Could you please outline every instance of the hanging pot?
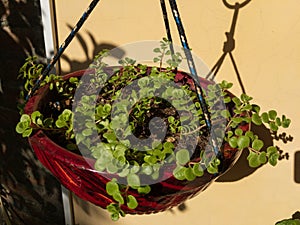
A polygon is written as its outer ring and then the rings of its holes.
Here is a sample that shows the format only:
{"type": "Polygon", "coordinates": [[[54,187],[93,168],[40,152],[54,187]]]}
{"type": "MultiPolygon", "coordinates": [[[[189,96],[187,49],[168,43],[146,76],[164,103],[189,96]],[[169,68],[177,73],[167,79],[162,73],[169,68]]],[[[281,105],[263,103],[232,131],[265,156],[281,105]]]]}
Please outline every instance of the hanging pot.
{"type": "MultiPolygon", "coordinates": [[[[111,196],[106,193],[106,183],[110,180],[94,169],[91,165],[94,165],[95,159],[91,158],[87,158],[74,153],[59,145],[53,140],[42,130],[39,130],[29,138],[29,142],[36,155],[43,165],[50,170],[53,175],[68,189],[75,193],[79,197],[96,205],[104,208],[111,203],[115,202],[111,196]]],[[[192,181],[182,181],[178,180],[172,175],[167,179],[161,182],[151,185],[151,192],[146,195],[141,195],[134,189],[129,189],[128,194],[135,196],[139,204],[137,208],[131,209],[122,204],[122,210],[128,214],[147,214],[160,212],[181,204],[186,200],[193,197],[197,194],[206,189],[211,183],[232,166],[237,159],[241,152],[231,148],[226,143],[222,148],[222,152],[225,157],[223,164],[223,171],[217,176],[204,171],[204,175],[192,181]]],[[[47,85],[38,90],[36,94],[30,98],[25,107],[25,113],[30,114],[38,109],[42,113],[43,104],[53,97],[49,93],[49,89],[47,85]]],[[[85,70],[74,72],[64,76],[64,80],[73,77],[81,77],[85,72],[85,70]]],[[[181,81],[185,79],[188,84],[191,79],[186,73],[178,71],[176,77],[179,77],[181,81]]],[[[204,88],[211,82],[201,78],[201,83],[204,88]]],[[[170,171],[166,171],[162,173],[170,173],[170,171]]]]}

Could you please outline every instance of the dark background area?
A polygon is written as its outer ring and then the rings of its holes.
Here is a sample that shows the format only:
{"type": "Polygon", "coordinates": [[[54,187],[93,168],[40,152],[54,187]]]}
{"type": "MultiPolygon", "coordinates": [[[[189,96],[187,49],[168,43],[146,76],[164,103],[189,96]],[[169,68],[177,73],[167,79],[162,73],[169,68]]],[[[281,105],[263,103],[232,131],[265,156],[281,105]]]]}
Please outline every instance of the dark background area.
{"type": "Polygon", "coordinates": [[[17,79],[19,69],[29,55],[39,55],[43,61],[45,54],[44,46],[43,29],[41,22],[41,12],[38,0],[16,1],[18,0],[0,0],[0,17],[1,21],[0,38],[0,127],[0,187],[1,199],[6,213],[0,212],[0,225],[5,224],[5,213],[12,225],[55,225],[64,224],[64,215],[61,200],[61,194],[60,185],[55,178],[51,176],[37,160],[34,154],[28,145],[27,141],[15,133],[15,126],[19,117],[17,106],[19,92],[22,86],[22,81],[17,79]]]}

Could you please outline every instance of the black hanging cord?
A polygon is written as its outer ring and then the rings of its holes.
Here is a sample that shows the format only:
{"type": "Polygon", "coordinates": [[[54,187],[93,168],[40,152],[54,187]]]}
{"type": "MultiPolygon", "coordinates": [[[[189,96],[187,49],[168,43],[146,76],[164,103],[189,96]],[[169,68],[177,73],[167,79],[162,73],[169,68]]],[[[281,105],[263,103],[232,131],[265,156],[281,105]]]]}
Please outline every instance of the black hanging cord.
{"type": "Polygon", "coordinates": [[[234,13],[231,25],[230,31],[225,33],[227,39],[225,43],[224,41],[223,53],[211,70],[205,79],[209,79],[214,80],[223,63],[225,58],[228,53],[229,55],[236,74],[239,83],[243,93],[245,94],[246,92],[236,63],[234,58],[232,52],[235,48],[235,43],[234,34],[237,22],[238,14],[240,9],[249,3],[252,0],[247,0],[240,4],[241,3],[235,3],[235,5],[233,5],[229,4],[226,0],[223,0],[224,5],[228,8],[230,9],[234,9],[234,13]]]}
{"type": "Polygon", "coordinates": [[[26,96],[26,101],[30,98],[33,93],[38,89],[41,82],[49,73],[56,63],[65,50],[71,42],[75,36],[89,16],[96,6],[100,0],[93,0],[73,29],[69,35],[63,43],[58,50],[58,51],[53,57],[50,62],[46,67],[43,72],[38,79],[34,85],[28,93],[27,98],[26,96]]]}
{"type": "Polygon", "coordinates": [[[177,5],[176,0],[169,0],[169,2],[172,12],[174,19],[176,23],[180,38],[182,44],[189,68],[190,72],[191,73],[198,97],[200,104],[202,110],[205,118],[205,122],[211,135],[211,144],[213,148],[213,150],[215,154],[218,158],[222,158],[222,154],[218,146],[218,142],[213,130],[209,111],[208,112],[208,107],[204,97],[204,93],[200,83],[199,78],[197,74],[196,67],[190,50],[185,32],[182,21],[180,17],[179,11],[177,5]]]}
{"type": "Polygon", "coordinates": [[[174,48],[172,43],[173,43],[170,27],[170,23],[169,22],[167,10],[165,2],[165,0],[160,0],[162,12],[163,12],[163,17],[166,31],[168,40],[169,40],[171,44],[170,45],[170,50],[173,56],[174,52],[174,48]]]}

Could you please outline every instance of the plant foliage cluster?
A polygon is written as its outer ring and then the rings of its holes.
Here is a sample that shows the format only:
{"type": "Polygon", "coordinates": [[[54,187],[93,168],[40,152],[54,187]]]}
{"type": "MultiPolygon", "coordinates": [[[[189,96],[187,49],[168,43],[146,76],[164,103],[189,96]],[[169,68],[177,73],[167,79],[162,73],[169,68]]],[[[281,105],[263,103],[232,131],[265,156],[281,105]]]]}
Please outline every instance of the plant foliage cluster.
{"type": "MultiPolygon", "coordinates": [[[[171,54],[169,47],[170,43],[164,39],[160,47],[153,50],[159,55],[153,60],[160,66],[154,67],[138,64],[132,59],[126,58],[120,61],[121,67],[113,70],[113,74],[107,82],[106,64],[101,60],[106,56],[107,51],[97,55],[90,69],[94,71],[87,84],[82,84],[76,76],[66,80],[59,76],[49,74],[40,86],[49,85],[49,91],[55,93],[56,100],[47,103],[45,112],[36,111],[29,115],[22,112],[20,120],[16,127],[16,131],[24,137],[29,137],[36,130],[43,130],[58,139],[64,138],[63,145],[70,150],[76,151],[80,145],[85,149],[82,153],[96,159],[94,167],[100,172],[104,172],[118,176],[107,183],[106,191],[115,201],[106,208],[111,213],[113,221],[126,214],[121,209],[124,205],[133,210],[139,206],[136,197],[128,194],[128,189],[134,189],[141,195],[146,195],[151,192],[151,185],[144,185],[143,179],[158,180],[162,174],[161,169],[165,164],[175,164],[173,174],[176,179],[192,181],[202,176],[206,171],[214,175],[220,172],[221,159],[211,156],[205,149],[209,132],[205,124],[204,116],[197,96],[192,85],[186,84],[179,85],[175,90],[167,81],[176,81],[176,70],[183,58],[179,53],[171,54]],[[137,148],[130,148],[130,137],[133,135],[143,140],[150,136],[149,124],[154,117],[160,117],[167,126],[166,134],[163,141],[154,140],[151,146],[144,147],[143,151],[137,148]],[[76,113],[83,114],[85,119],[80,127],[73,128],[74,113],[72,109],[73,96],[78,85],[86,85],[87,92],[81,98],[76,107],[76,113]],[[200,136],[196,151],[192,152],[187,148],[176,148],[181,135],[190,135],[195,133],[200,136]],[[94,90],[93,85],[103,85],[102,91],[97,95],[87,94],[89,90],[94,90]],[[94,128],[102,142],[96,141],[93,132],[94,128]],[[163,68],[163,59],[168,56],[167,67],[163,68]],[[194,108],[197,119],[190,116],[194,108]],[[134,87],[127,91],[121,91],[130,85],[134,87]],[[126,180],[126,185],[120,183],[118,179],[126,180]],[[129,119],[124,112],[129,109],[129,119]],[[188,106],[188,100],[192,100],[193,104],[188,106]],[[157,97],[157,89],[162,97],[157,97]]],[[[232,83],[224,81],[219,84],[210,84],[206,90],[206,101],[210,110],[212,123],[218,123],[225,120],[224,134],[218,142],[228,144],[230,149],[247,150],[249,165],[254,168],[267,163],[275,166],[279,157],[279,149],[274,146],[268,146],[251,130],[251,125],[265,125],[272,131],[276,132],[280,127],[287,128],[291,121],[285,116],[279,116],[275,110],[262,113],[258,105],[251,103],[253,97],[243,94],[239,97],[232,95],[228,90],[232,87],[232,83]],[[220,95],[224,104],[228,107],[220,111],[214,104],[219,101],[220,95]]],[[[29,58],[21,69],[20,74],[25,81],[25,92],[29,90],[40,76],[43,66],[35,63],[35,58],[29,58]]]]}

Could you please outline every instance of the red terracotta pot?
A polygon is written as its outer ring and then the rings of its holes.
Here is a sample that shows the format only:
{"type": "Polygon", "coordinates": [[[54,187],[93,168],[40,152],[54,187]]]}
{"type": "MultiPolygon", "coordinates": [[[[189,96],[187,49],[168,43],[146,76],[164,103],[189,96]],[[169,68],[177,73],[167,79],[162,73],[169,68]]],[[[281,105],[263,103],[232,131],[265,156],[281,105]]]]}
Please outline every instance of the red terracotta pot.
{"type": "MultiPolygon", "coordinates": [[[[91,165],[94,165],[95,160],[91,158],[89,159],[85,158],[80,155],[71,152],[57,144],[52,140],[41,130],[29,138],[29,142],[38,158],[45,167],[49,169],[54,176],[67,188],[73,192],[79,197],[103,208],[115,201],[106,192],[106,184],[109,180],[93,169],[91,165]]],[[[134,195],[139,203],[137,208],[133,210],[123,205],[122,208],[127,214],[144,214],[155,213],[169,209],[182,203],[186,200],[193,197],[200,192],[206,189],[217,177],[205,171],[204,175],[195,179],[194,181],[179,181],[172,176],[162,182],[151,185],[151,192],[143,196],[138,194],[137,191],[130,189],[128,194],[134,195]]],[[[29,114],[39,109],[48,95],[48,91],[47,86],[39,89],[36,95],[31,98],[26,105],[25,112],[29,114]]],[[[226,169],[230,168],[240,154],[234,149],[230,149],[229,146],[225,146],[226,158],[226,169]]],[[[65,76],[66,79],[73,76],[79,77],[83,75],[85,71],[77,71],[65,76]]],[[[188,77],[185,73],[178,72],[178,80],[188,77]]],[[[205,88],[209,82],[204,79],[200,81],[205,88]]],[[[188,78],[186,83],[189,83],[188,78]]]]}

